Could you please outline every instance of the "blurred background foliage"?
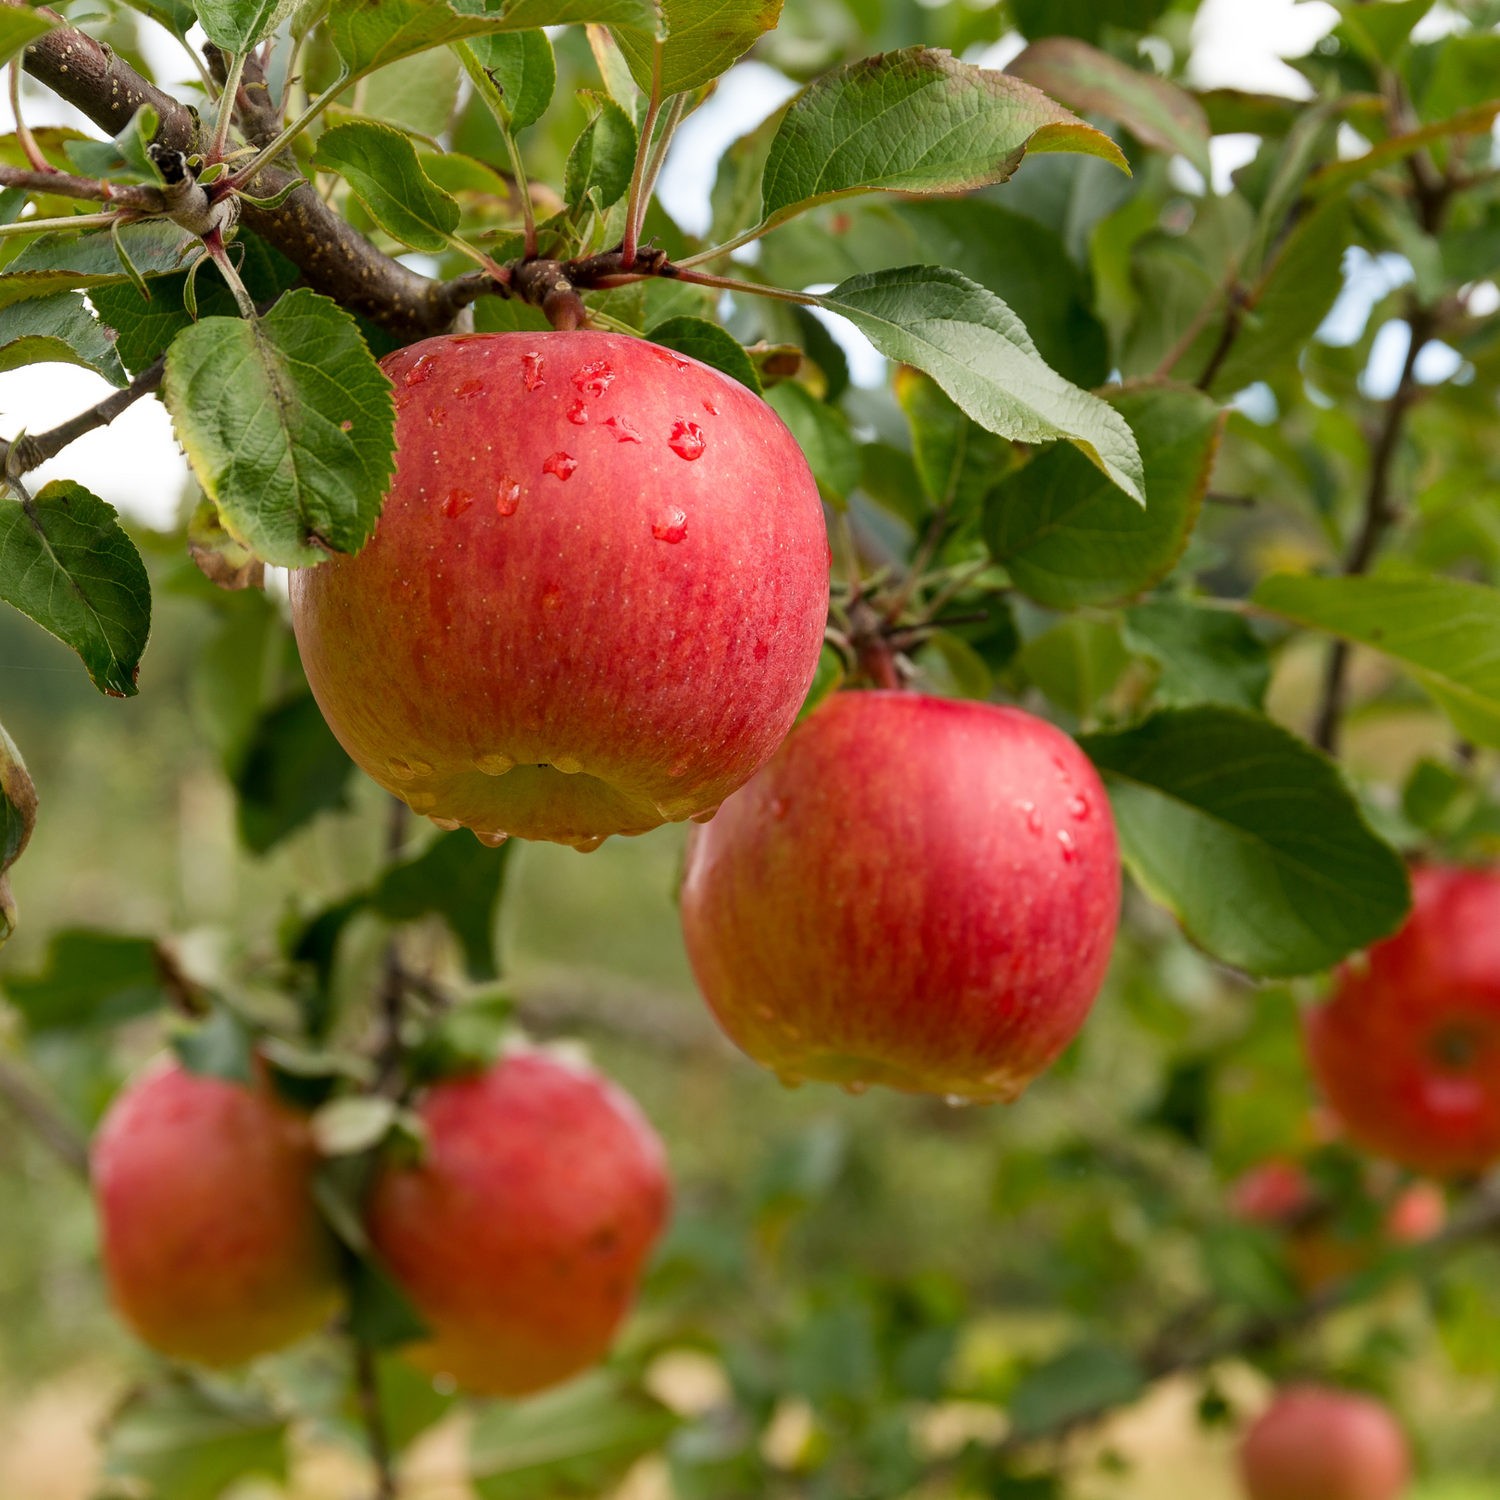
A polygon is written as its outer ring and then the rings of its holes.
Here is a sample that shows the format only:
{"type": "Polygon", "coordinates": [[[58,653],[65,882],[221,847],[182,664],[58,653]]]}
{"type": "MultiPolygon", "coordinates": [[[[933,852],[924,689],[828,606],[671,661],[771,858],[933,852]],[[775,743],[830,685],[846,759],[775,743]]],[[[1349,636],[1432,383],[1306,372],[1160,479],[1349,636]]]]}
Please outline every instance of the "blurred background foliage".
{"type": "MultiPolygon", "coordinates": [[[[456,1402],[392,1361],[384,1371],[413,1499],[618,1494],[622,1500],[946,1496],[1159,1500],[1232,1496],[1231,1440],[1276,1379],[1311,1373],[1382,1392],[1407,1421],[1420,1450],[1422,1500],[1500,1498],[1500,1249],[1492,1240],[1426,1259],[1393,1214],[1412,1184],[1343,1146],[1305,1076],[1296,1014],[1318,986],[1256,987],[1208,961],[1132,888],[1110,979],[1079,1042],[1015,1107],[953,1110],[937,1100],[781,1087],[723,1043],[693,991],[672,902],[683,832],[673,827],[581,857],[549,844],[511,850],[499,914],[500,990],[532,1036],[576,1039],[641,1101],[669,1144],[678,1195],[673,1225],[610,1370],[524,1405],[456,1402]],[[1269,1162],[1298,1166],[1312,1203],[1292,1216],[1256,1208],[1245,1175],[1269,1162]],[[1364,1295],[1329,1316],[1298,1322],[1307,1298],[1354,1273],[1364,1295]],[[1103,1425],[1066,1426],[1099,1406],[1119,1408],[1103,1425]]],[[[182,536],[140,533],[158,609],[137,699],[100,700],[65,649],[10,611],[0,613],[0,694],[43,801],[34,842],[12,876],[25,921],[4,955],[0,1043],[19,1046],[79,1128],[90,1127],[125,1074],[162,1045],[161,1021],[27,1027],[27,994],[66,995],[67,929],[162,937],[184,969],[254,1005],[273,1006],[291,932],[378,875],[387,817],[384,795],[352,770],[312,707],[277,595],[218,593],[184,560],[182,536]]],[[[1241,598],[1267,573],[1335,558],[1359,501],[1368,437],[1412,286],[1436,299],[1500,272],[1500,193],[1466,194],[1441,236],[1424,234],[1374,191],[1355,197],[1311,254],[1304,296],[1321,336],[1221,394],[1237,396],[1199,529],[1169,577],[1140,605],[1064,615],[1034,602],[942,634],[919,657],[930,690],[1015,699],[1073,729],[1128,719],[1140,704],[1206,696],[1178,627],[1199,593],[1241,598]]],[[[9,1500],[157,1494],[164,1500],[332,1500],[369,1484],[334,1348],[313,1342],[230,1380],[170,1379],[107,1316],[85,1190],[0,1109],[0,1494],[9,1500]],[[96,1437],[113,1411],[103,1484],[96,1437]]],[[[1085,386],[1156,370],[1264,200],[1302,107],[1222,93],[1204,98],[1213,132],[1261,138],[1220,197],[1126,136],[1133,179],[1078,157],[1042,157],[965,203],[834,205],[770,236],[741,272],[793,287],[929,255],[960,267],[1013,301],[1051,362],[1085,386]]],[[[928,518],[921,383],[850,384],[846,357],[821,323],[743,298],[723,309],[737,337],[798,343],[812,363],[777,409],[825,457],[818,478],[850,510],[866,563],[908,556],[928,518]]],[[[791,1],[755,58],[798,82],[843,59],[918,42],[973,54],[1010,33],[1078,35],[1133,66],[1181,76],[1195,8],[1181,0],[791,1]]],[[[1496,322],[1456,318],[1398,460],[1403,544],[1388,565],[1500,583],[1496,322]]],[[[1377,657],[1357,654],[1344,761],[1384,834],[1409,848],[1434,835],[1485,850],[1500,831],[1487,791],[1493,756],[1464,759],[1445,719],[1377,657]]],[[[1324,647],[1225,615],[1209,694],[1311,729],[1324,647]]],[[[503,148],[447,52],[411,58],[353,102],[503,169],[503,148]]],[[[572,90],[598,82],[587,39],[575,28],[557,36],[557,101],[525,141],[528,167],[554,184],[584,116],[572,90]]],[[[1500,67],[1474,79],[1437,38],[1409,46],[1401,64],[1425,120],[1487,98],[1500,67]]],[[[342,1031],[357,1036],[388,928],[369,910],[352,921],[333,981],[342,1031]]],[[[1347,5],[1353,17],[1297,65],[1316,89],[1371,91],[1375,81],[1353,34],[1361,12],[1427,8],[1347,5]]],[[[407,963],[462,994],[487,998],[439,914],[406,925],[407,963]]],[[[1010,462],[997,439],[968,519],[943,538],[947,561],[983,556],[981,502],[1010,462]]],[[[1459,36],[1496,61],[1500,7],[1473,3],[1452,11],[1459,36]]],[[[144,69],[131,13],[111,8],[90,27],[144,69]]],[[[1317,151],[1336,160],[1340,128],[1379,133],[1359,112],[1325,119],[1317,151]]],[[[732,222],[733,151],[714,195],[721,228],[732,222]]],[[[1196,377],[1212,353],[1187,336],[1180,373],[1196,377]]],[[[684,236],[658,211],[648,225],[670,245],[684,236]]]]}

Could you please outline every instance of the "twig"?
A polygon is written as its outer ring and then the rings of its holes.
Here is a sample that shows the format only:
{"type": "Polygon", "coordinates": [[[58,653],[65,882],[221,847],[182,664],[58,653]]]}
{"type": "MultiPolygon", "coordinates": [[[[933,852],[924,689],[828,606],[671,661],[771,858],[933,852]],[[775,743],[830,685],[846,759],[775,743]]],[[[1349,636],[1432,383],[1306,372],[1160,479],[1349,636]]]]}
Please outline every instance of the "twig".
{"type": "MultiPolygon", "coordinates": [[[[1429,310],[1417,308],[1409,316],[1411,339],[1398,386],[1387,404],[1384,419],[1372,450],[1361,526],[1346,555],[1342,570],[1344,576],[1357,576],[1366,572],[1395,516],[1390,500],[1391,470],[1408,414],[1420,392],[1413,372],[1418,355],[1434,331],[1435,315],[1429,310]]],[[[1330,754],[1335,752],[1346,693],[1346,680],[1350,650],[1347,642],[1340,640],[1334,642],[1328,660],[1314,738],[1316,744],[1330,754]]]]}
{"type": "Polygon", "coordinates": [[[396,1500],[398,1494],[387,1429],[381,1405],[376,1366],[373,1351],[362,1340],[354,1339],[355,1376],[359,1406],[377,1478],[375,1500],[396,1500]]]}
{"type": "Polygon", "coordinates": [[[217,162],[222,159],[233,119],[246,58],[245,53],[237,53],[232,56],[228,69],[223,91],[218,102],[218,113],[214,132],[208,154],[209,163],[217,162]]]}
{"type": "Polygon", "coordinates": [[[1153,373],[1156,378],[1166,379],[1196,341],[1218,310],[1222,301],[1233,298],[1238,282],[1238,269],[1234,268],[1223,286],[1205,300],[1184,331],[1159,362],[1153,373]]]}
{"type": "Polygon", "coordinates": [[[67,174],[50,167],[36,171],[0,165],[0,187],[17,188],[77,199],[103,202],[148,213],[162,213],[167,206],[164,196],[158,189],[147,185],[131,184],[116,184],[67,174]]]}
{"type": "Polygon", "coordinates": [[[45,158],[29,128],[25,125],[21,109],[20,92],[21,63],[18,58],[10,64],[10,96],[16,136],[28,161],[38,173],[48,174],[58,171],[45,158]]]}
{"type": "Polygon", "coordinates": [[[66,1165],[87,1179],[89,1172],[88,1142],[10,1059],[0,1055],[0,1095],[48,1148],[66,1165]]]}
{"type": "Polygon", "coordinates": [[[164,378],[165,360],[164,354],[134,378],[129,385],[77,416],[41,434],[23,435],[8,445],[0,444],[0,459],[9,475],[18,476],[27,473],[54,457],[72,442],[100,427],[107,426],[140,398],[157,390],[164,378]]]}
{"type": "MultiPolygon", "coordinates": [[[[407,986],[397,934],[393,932],[386,945],[380,1000],[382,1024],[377,1092],[399,1078],[402,1058],[402,1026],[404,1018],[404,997],[407,986]]],[[[391,796],[388,814],[385,855],[388,865],[399,860],[405,844],[407,805],[399,798],[391,796]]]]}

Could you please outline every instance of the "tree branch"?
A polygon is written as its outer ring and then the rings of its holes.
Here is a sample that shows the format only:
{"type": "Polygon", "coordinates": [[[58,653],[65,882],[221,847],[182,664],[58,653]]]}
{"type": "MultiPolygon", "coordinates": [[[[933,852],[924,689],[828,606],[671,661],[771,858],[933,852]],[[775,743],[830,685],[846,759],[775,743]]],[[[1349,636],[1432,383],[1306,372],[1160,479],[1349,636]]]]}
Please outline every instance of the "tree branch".
{"type": "Polygon", "coordinates": [[[39,1138],[63,1163],[87,1179],[89,1172],[88,1144],[86,1140],[16,1065],[8,1057],[0,1056],[0,1095],[39,1138]]]}
{"type": "Polygon", "coordinates": [[[0,466],[10,476],[21,476],[48,461],[77,439],[100,427],[108,425],[139,399],[159,389],[164,376],[165,360],[164,354],[134,378],[129,385],[74,418],[40,434],[22,436],[12,444],[0,443],[0,466]]]}
{"type": "Polygon", "coordinates": [[[163,194],[155,188],[145,185],[111,183],[100,180],[79,177],[53,170],[44,172],[0,165],[0,187],[22,189],[72,198],[109,203],[118,207],[138,209],[148,213],[161,213],[167,208],[163,194]]]}

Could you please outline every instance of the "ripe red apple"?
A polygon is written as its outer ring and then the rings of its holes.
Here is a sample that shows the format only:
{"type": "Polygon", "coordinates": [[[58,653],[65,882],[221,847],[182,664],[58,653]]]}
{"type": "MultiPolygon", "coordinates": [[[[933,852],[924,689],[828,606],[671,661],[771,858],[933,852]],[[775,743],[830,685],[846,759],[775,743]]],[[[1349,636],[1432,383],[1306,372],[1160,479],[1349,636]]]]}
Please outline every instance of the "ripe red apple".
{"type": "Polygon", "coordinates": [[[1316,1203],[1316,1193],[1305,1171],[1294,1162],[1274,1157],[1250,1169],[1232,1185],[1229,1195],[1230,1206],[1238,1217],[1248,1222],[1279,1226],[1293,1222],[1316,1203]]]}
{"type": "Polygon", "coordinates": [[[415,1167],[388,1166],[376,1181],[367,1210],[372,1242],[434,1335],[408,1352],[422,1368],[449,1375],[467,1390],[514,1397],[562,1381],[602,1357],[630,1303],[643,1262],[664,1223],[669,1193],[662,1145],[634,1102],[606,1079],[541,1052],[512,1055],[482,1075],[446,1079],[432,1088],[419,1110],[429,1133],[423,1162],[415,1167]]]}
{"type": "Polygon", "coordinates": [[[1366,961],[1341,967],[1329,1000],[1309,1014],[1306,1030],[1311,1062],[1326,1097],[1356,1143],[1412,1168],[1441,1176],[1477,1171],[1500,1158],[1500,874],[1487,870],[1429,866],[1413,872],[1413,912],[1400,932],[1370,949],[1366,961]]]}
{"type": "Polygon", "coordinates": [[[1240,1450],[1240,1466],[1250,1500],[1395,1500],[1407,1486],[1411,1469],[1407,1440],[1389,1410],[1376,1399],[1334,1389],[1305,1385],[1285,1389],[1247,1433],[1240,1450]]]}
{"type": "Polygon", "coordinates": [[[899,692],[837,693],[793,731],[766,769],[691,836],[680,900],[684,934],[700,988],[724,1028],[745,1051],[790,1082],[813,1077],[858,1090],[873,1083],[981,1102],[1012,1099],[1063,1050],[1081,1026],[1104,977],[1118,916],[1120,868],[1112,814],[1098,775],[1073,740],[1048,723],[1013,708],[899,692]]]}
{"type": "Polygon", "coordinates": [[[597,332],[464,335],[426,340],[390,356],[383,366],[396,385],[398,466],[374,539],[361,552],[292,573],[293,622],[309,680],[329,725],[358,764],[375,780],[444,827],[468,826],[491,843],[508,833],[591,848],[611,833],[634,834],[711,811],[765,763],[792,724],[813,677],[826,625],[829,551],[818,492],[801,450],[771,408],[727,375],[643,340],[597,332]]]}
{"type": "Polygon", "coordinates": [[[252,1088],[162,1062],[125,1088],[108,1110],[92,1145],[91,1174],[101,1231],[103,1265],[116,1309],[143,1340],[168,1354],[215,1366],[233,1364],[283,1345],[325,1323],[341,1299],[333,1247],[313,1204],[309,1186],[316,1155],[306,1117],[277,1101],[265,1084],[252,1088]]]}

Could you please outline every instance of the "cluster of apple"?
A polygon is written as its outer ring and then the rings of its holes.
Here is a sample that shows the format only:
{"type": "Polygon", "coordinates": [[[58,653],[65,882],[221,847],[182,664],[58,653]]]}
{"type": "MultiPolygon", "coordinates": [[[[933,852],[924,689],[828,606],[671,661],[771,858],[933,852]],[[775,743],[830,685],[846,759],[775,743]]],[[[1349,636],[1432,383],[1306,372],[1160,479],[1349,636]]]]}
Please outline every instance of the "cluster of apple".
{"type": "MultiPolygon", "coordinates": [[[[1014,1099],[1074,1038],[1103,980],[1118,918],[1121,862],[1101,780],[1073,739],[1014,708],[892,691],[840,692],[795,726],[825,639],[830,558],[820,499],[802,452],[769,407],[729,377],[642,340],[579,331],[429,339],[386,360],[398,404],[399,465],[375,537],[362,553],[293,574],[292,615],[309,680],[332,729],[367,774],[444,829],[466,826],[491,845],[513,835],[593,849],[606,837],[694,819],[680,904],[688,950],[707,1001],[736,1043],[787,1081],[829,1079],[856,1093],[874,1082],[973,1103],[1014,1099]]],[[[472,1390],[515,1393],[559,1380],[603,1353],[662,1220],[667,1192],[660,1148],[632,1104],[603,1081],[538,1053],[519,1053],[482,1075],[441,1080],[419,1106],[428,1136],[421,1162],[385,1166],[366,1204],[369,1241],[434,1332],[417,1357],[472,1390]]],[[[271,1096],[169,1068],[137,1083],[113,1108],[94,1153],[107,1265],[118,1305],[146,1339],[171,1352],[223,1364],[276,1345],[324,1320],[338,1300],[337,1276],[308,1191],[316,1160],[306,1121],[271,1096]]],[[[1310,1050],[1329,1099],[1357,1141],[1438,1176],[1472,1171],[1500,1156],[1500,878],[1479,872],[1419,870],[1411,924],[1342,977],[1309,1026],[1310,1050]]],[[[1298,1488],[1279,1478],[1306,1434],[1374,1420],[1352,1397],[1288,1394],[1249,1439],[1244,1465],[1256,1500],[1379,1500],[1395,1491],[1376,1478],[1298,1488]]],[[[1375,1468],[1399,1485],[1406,1459],[1388,1444],[1375,1468]]]]}

